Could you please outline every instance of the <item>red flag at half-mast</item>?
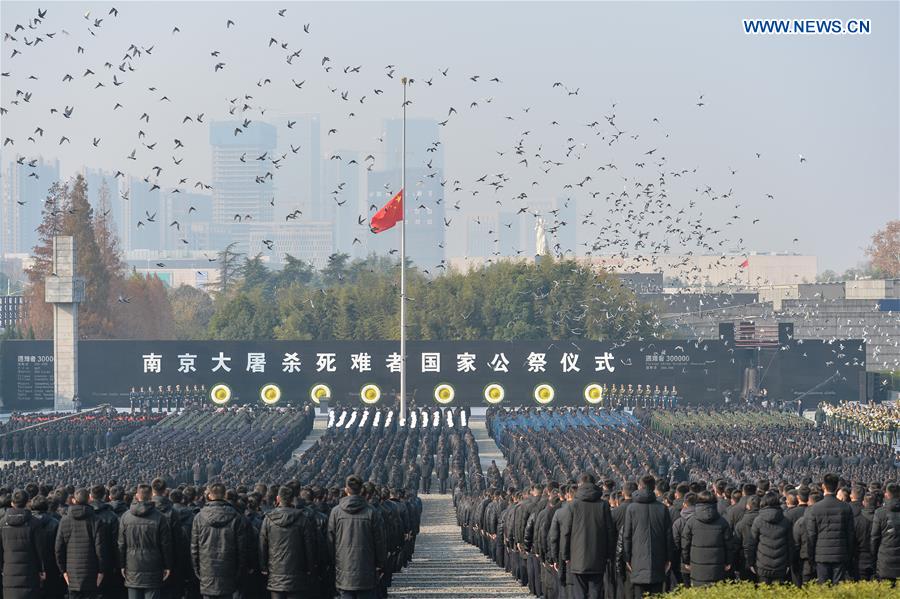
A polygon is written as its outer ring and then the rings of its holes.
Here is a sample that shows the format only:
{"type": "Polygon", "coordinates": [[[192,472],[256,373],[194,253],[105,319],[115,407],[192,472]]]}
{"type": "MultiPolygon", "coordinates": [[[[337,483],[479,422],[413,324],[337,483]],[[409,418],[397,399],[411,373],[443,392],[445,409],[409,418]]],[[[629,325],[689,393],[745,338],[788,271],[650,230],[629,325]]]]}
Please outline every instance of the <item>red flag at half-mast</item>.
{"type": "Polygon", "coordinates": [[[370,221],[370,230],[376,234],[390,229],[403,219],[403,191],[402,189],[377,212],[372,217],[370,221]]]}
{"type": "Polygon", "coordinates": [[[749,265],[749,259],[745,259],[739,266],[741,268],[747,268],[749,265]]]}

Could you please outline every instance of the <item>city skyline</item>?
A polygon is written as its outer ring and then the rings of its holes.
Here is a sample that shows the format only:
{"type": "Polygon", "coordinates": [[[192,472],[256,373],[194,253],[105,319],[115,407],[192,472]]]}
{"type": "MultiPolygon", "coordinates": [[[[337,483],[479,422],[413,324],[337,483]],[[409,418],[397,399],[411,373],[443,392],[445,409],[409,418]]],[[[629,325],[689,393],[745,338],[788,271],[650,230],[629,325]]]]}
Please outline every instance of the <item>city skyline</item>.
{"type": "MultiPolygon", "coordinates": [[[[5,144],[1,161],[58,159],[63,177],[88,168],[125,172],[141,180],[160,166],[161,204],[185,177],[189,186],[212,184],[212,158],[208,149],[209,122],[230,119],[270,122],[278,130],[278,152],[298,147],[271,183],[276,196],[293,188],[289,172],[307,169],[309,199],[334,191],[312,181],[327,169],[310,166],[344,150],[370,157],[373,171],[390,171],[398,156],[387,147],[396,133],[385,124],[399,116],[400,75],[411,76],[409,118],[439,121],[444,195],[446,255],[465,256],[469,215],[498,212],[514,214],[529,201],[574,201],[578,206],[574,237],[581,243],[600,238],[601,250],[579,245],[576,253],[709,251],[702,244],[736,253],[771,251],[818,255],[822,269],[842,270],[859,262],[870,235],[898,212],[897,131],[896,38],[881,24],[896,22],[895,4],[833,5],[835,15],[850,18],[863,5],[876,27],[866,37],[746,37],[739,27],[743,4],[709,5],[696,12],[660,3],[651,14],[633,5],[612,3],[522,4],[514,15],[495,4],[412,4],[401,7],[408,21],[442,26],[411,28],[403,41],[378,34],[400,11],[398,4],[288,4],[284,17],[270,3],[233,3],[210,19],[208,3],[182,3],[176,15],[128,3],[113,17],[102,4],[54,5],[39,26],[68,33],[25,48],[21,35],[5,44],[16,48],[2,92],[5,144]],[[707,242],[639,217],[655,210],[659,219],[687,210],[680,231],[699,222],[718,234],[707,242]],[[613,24],[640,24],[648,33],[641,47],[632,47],[625,28],[613,24]],[[449,54],[436,50],[464,30],[469,41],[449,54]],[[100,27],[82,19],[85,8],[105,17],[100,27]],[[702,41],[713,34],[718,56],[709,55],[702,41]],[[627,207],[612,209],[616,193],[627,193],[627,207]],[[667,201],[644,209],[642,196],[667,201]],[[316,115],[317,127],[304,125],[301,115],[316,115]],[[828,83],[835,68],[841,71],[840,86],[828,83]]],[[[37,16],[31,3],[6,2],[2,8],[4,23],[25,23],[37,16]]],[[[284,214],[291,202],[278,199],[273,211],[284,214]]],[[[776,17],[791,10],[773,5],[766,10],[776,17]]],[[[525,219],[520,236],[527,239],[533,222],[525,219]]],[[[422,156],[409,156],[410,167],[422,166],[422,156]]]]}

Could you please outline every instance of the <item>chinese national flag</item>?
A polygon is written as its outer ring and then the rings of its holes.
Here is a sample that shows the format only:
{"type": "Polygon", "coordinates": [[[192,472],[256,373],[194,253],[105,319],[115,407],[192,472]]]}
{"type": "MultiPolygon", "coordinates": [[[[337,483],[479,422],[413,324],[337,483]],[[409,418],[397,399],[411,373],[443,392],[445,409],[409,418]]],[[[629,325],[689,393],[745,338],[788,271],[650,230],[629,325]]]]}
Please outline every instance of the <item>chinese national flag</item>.
{"type": "Polygon", "coordinates": [[[403,219],[403,191],[402,189],[377,212],[372,217],[370,221],[370,230],[376,234],[387,230],[391,228],[403,219]]]}
{"type": "Polygon", "coordinates": [[[747,268],[749,265],[749,259],[745,259],[739,266],[741,267],[739,268],[747,268]]]}

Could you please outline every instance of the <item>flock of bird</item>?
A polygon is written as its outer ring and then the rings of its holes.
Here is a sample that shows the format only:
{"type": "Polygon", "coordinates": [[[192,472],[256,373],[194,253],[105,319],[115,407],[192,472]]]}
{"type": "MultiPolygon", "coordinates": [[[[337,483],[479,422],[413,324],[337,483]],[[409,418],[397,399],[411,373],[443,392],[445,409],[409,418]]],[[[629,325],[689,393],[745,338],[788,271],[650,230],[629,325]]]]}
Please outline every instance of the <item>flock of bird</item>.
{"type": "MultiPolygon", "coordinates": [[[[775,202],[775,192],[759,198],[742,197],[735,187],[737,168],[712,173],[668,152],[671,130],[664,115],[624,116],[615,101],[585,123],[567,119],[568,102],[580,102],[586,96],[576,82],[546,81],[557,108],[552,115],[505,96],[502,74],[465,72],[454,66],[437,66],[427,72],[406,73],[396,64],[373,66],[362,61],[344,62],[331,52],[314,57],[308,49],[316,35],[316,25],[297,18],[298,5],[275,9],[263,3],[254,19],[290,24],[291,34],[265,34],[240,40],[260,47],[298,74],[287,78],[255,71],[218,106],[194,105],[144,65],[157,49],[190,27],[176,22],[165,32],[145,32],[155,36],[153,43],[132,43],[99,59],[93,48],[106,48],[99,41],[121,18],[119,8],[87,12],[76,22],[54,22],[52,9],[39,8],[24,22],[5,21],[2,119],[32,118],[33,111],[21,110],[38,100],[32,84],[48,74],[17,69],[24,56],[39,46],[56,45],[65,73],[54,86],[54,106],[21,137],[3,136],[3,150],[15,152],[17,164],[35,170],[37,148],[77,144],[86,155],[103,146],[106,135],[136,140],[112,170],[117,180],[133,174],[145,162],[151,166],[137,177],[169,197],[191,191],[216,193],[211,182],[197,179],[198,166],[185,159],[186,138],[218,117],[234,121],[231,137],[245,136],[257,121],[271,121],[273,98],[307,93],[312,87],[324,90],[343,116],[321,124],[325,140],[338,145],[345,128],[361,120],[398,116],[404,106],[415,110],[418,97],[463,91],[469,99],[448,103],[438,116],[440,130],[449,130],[464,120],[478,118],[509,134],[508,142],[484,152],[482,173],[475,177],[446,176],[437,157],[446,151],[440,138],[417,150],[421,163],[409,165],[417,173],[407,194],[413,210],[432,210],[441,204],[445,229],[475,213],[501,212],[523,220],[528,231],[538,217],[544,218],[554,254],[563,255],[574,249],[578,254],[628,262],[643,271],[657,270],[660,256],[683,254],[679,279],[687,285],[702,283],[709,274],[733,267],[733,254],[743,254],[746,246],[742,233],[761,222],[752,216],[753,202],[775,202]],[[80,140],[67,134],[65,122],[90,109],[97,133],[80,140]],[[72,86],[97,90],[97,105],[88,109],[66,101],[72,86]],[[565,248],[559,240],[564,229],[575,227],[593,234],[577,248],[565,248]],[[103,131],[109,115],[131,113],[131,130],[103,131]],[[371,104],[399,97],[400,77],[407,77],[409,90],[405,106],[398,99],[387,113],[371,104]],[[577,223],[566,220],[564,209],[540,210],[548,198],[559,198],[563,208],[577,207],[577,223]],[[116,94],[126,88],[141,88],[145,100],[139,108],[116,94]],[[441,197],[415,197],[412,192],[432,181],[440,182],[441,197]],[[179,118],[160,123],[155,106],[176,107],[179,118]],[[702,267],[691,257],[702,254],[719,257],[702,267]]],[[[209,49],[190,46],[202,57],[205,71],[194,74],[198,82],[242,68],[231,35],[246,25],[240,19],[217,11],[210,19],[221,19],[221,44],[209,49]]],[[[241,161],[261,164],[253,183],[271,187],[282,169],[292,169],[310,150],[290,140],[289,150],[241,156],[241,161]]],[[[355,212],[359,231],[352,243],[362,245],[368,232],[368,219],[381,206],[346,197],[347,181],[339,181],[322,195],[338,210],[355,212]]],[[[385,137],[381,135],[363,160],[347,159],[337,152],[326,157],[369,172],[378,168],[385,137]]],[[[512,222],[501,219],[488,232],[495,247],[512,222]]],[[[191,206],[167,226],[181,232],[197,208],[191,206]]],[[[700,92],[688,109],[703,113],[715,100],[700,92]]],[[[285,221],[302,221],[306,216],[292,205],[283,211],[285,221]]],[[[138,214],[137,228],[157,221],[157,210],[138,214]]],[[[735,267],[734,283],[765,285],[767,280],[747,281],[744,273],[735,267]]],[[[265,253],[284,252],[273,239],[264,239],[265,253]]],[[[252,214],[234,213],[233,224],[253,222],[252,214]]],[[[763,151],[751,151],[747,163],[763,164],[763,151]]],[[[803,169],[808,157],[798,153],[795,167],[803,169]]],[[[471,148],[458,148],[463,152],[481,151],[478,139],[471,148]]],[[[519,255],[531,255],[530,245],[516,249],[519,255]]],[[[384,190],[389,194],[399,189],[399,181],[384,190]]],[[[286,120],[286,128],[293,132],[296,121],[286,120]]],[[[487,262],[502,259],[497,249],[487,262]]],[[[118,200],[129,202],[127,189],[118,200]]],[[[443,260],[434,270],[447,270],[443,260]]]]}

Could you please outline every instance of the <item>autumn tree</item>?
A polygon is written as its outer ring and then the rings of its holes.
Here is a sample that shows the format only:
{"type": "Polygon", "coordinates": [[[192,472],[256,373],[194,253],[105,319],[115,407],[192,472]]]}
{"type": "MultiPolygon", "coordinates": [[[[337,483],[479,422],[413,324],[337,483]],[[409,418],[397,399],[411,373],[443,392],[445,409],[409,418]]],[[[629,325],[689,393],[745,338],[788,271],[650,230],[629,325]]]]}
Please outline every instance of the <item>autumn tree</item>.
{"type": "Polygon", "coordinates": [[[887,223],[884,229],[877,231],[872,237],[872,244],[866,251],[866,255],[870,258],[872,267],[881,276],[893,278],[900,277],[900,220],[892,220],[887,223]]]}
{"type": "Polygon", "coordinates": [[[209,323],[214,313],[214,307],[212,299],[205,291],[186,285],[182,285],[168,293],[173,315],[175,332],[175,338],[186,340],[207,338],[209,323]]]}
{"type": "Polygon", "coordinates": [[[44,280],[51,274],[53,240],[56,235],[74,236],[76,247],[76,273],[85,281],[85,297],[79,308],[79,333],[82,338],[141,338],[156,339],[173,337],[171,306],[161,280],[140,282],[141,277],[124,279],[121,253],[109,214],[109,190],[101,187],[98,211],[94,211],[88,201],[86,181],[80,175],[66,184],[54,183],[44,204],[42,222],[38,229],[39,241],[33,251],[33,264],[27,271],[28,284],[25,294],[26,321],[22,329],[37,338],[51,338],[53,333],[52,306],[44,301],[44,280]]]}
{"type": "Polygon", "coordinates": [[[120,338],[159,340],[175,339],[175,320],[165,284],[155,275],[149,276],[134,272],[122,282],[122,293],[113,312],[120,338]]]}
{"type": "Polygon", "coordinates": [[[42,221],[37,230],[39,239],[38,243],[33,249],[31,266],[25,270],[27,284],[24,294],[24,307],[26,318],[23,327],[29,334],[41,339],[53,337],[53,326],[52,305],[45,302],[45,279],[52,271],[53,236],[64,234],[64,216],[68,203],[68,190],[67,185],[55,181],[49,189],[42,210],[42,221]]]}

